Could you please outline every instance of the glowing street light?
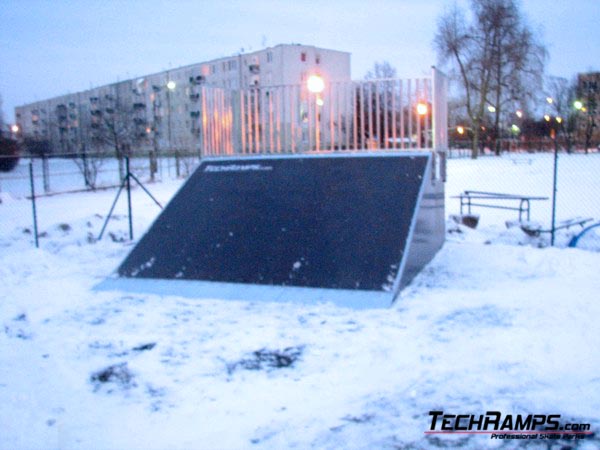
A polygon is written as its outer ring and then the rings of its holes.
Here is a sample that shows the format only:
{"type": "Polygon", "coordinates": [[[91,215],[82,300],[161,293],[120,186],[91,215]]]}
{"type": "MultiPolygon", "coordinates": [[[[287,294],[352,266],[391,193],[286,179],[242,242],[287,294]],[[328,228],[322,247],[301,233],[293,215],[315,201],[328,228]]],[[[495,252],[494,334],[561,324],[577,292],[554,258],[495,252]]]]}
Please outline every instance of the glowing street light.
{"type": "Polygon", "coordinates": [[[170,80],[171,81],[168,81],[166,85],[169,90],[174,90],[176,87],[176,83],[174,81],[170,80]]]}
{"type": "Polygon", "coordinates": [[[488,105],[488,107],[487,108],[490,113],[492,113],[496,112],[496,108],[492,105],[488,105]]]}
{"type": "Polygon", "coordinates": [[[562,117],[558,116],[556,118],[556,122],[560,124],[560,122],[561,124],[563,120],[562,117]]]}
{"type": "Polygon", "coordinates": [[[11,131],[16,134],[17,133],[18,133],[20,129],[18,125],[16,124],[15,124],[11,126],[11,131]]]}
{"type": "Polygon", "coordinates": [[[518,134],[520,132],[520,128],[515,124],[512,124],[511,129],[511,130],[514,134],[518,134]]]}
{"type": "Polygon", "coordinates": [[[553,102],[553,98],[551,97],[546,97],[546,101],[550,104],[554,103],[553,102]]]}
{"type": "Polygon", "coordinates": [[[545,116],[544,114],[544,120],[548,122],[550,121],[550,117],[547,113],[545,116]]]}
{"type": "Polygon", "coordinates": [[[307,86],[309,91],[313,93],[317,94],[321,93],[324,89],[325,85],[324,81],[322,77],[318,75],[311,75],[307,80],[307,86]]]}
{"type": "Polygon", "coordinates": [[[427,114],[428,112],[428,108],[427,104],[420,102],[417,105],[416,110],[418,115],[423,116],[427,114]]]}
{"type": "Polygon", "coordinates": [[[522,118],[523,114],[524,113],[520,110],[518,110],[517,109],[516,114],[518,118],[522,118]]]}
{"type": "Polygon", "coordinates": [[[456,130],[457,130],[458,134],[463,135],[465,131],[464,127],[462,126],[458,126],[456,130]]]}
{"type": "Polygon", "coordinates": [[[573,104],[573,105],[577,110],[581,110],[583,108],[583,104],[580,100],[576,100],[573,104]]]}

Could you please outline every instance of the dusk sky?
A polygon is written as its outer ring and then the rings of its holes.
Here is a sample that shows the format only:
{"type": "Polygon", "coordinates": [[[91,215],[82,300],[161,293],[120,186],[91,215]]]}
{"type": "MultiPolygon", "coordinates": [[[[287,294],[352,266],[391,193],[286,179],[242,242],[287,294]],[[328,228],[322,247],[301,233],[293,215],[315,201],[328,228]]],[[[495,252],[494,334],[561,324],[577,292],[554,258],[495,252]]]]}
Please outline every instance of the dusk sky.
{"type": "MultiPolygon", "coordinates": [[[[453,0],[368,0],[321,1],[231,0],[226,1],[178,0],[167,1],[151,0],[2,0],[0,4],[0,90],[5,121],[13,121],[15,106],[91,87],[185,65],[253,50],[282,43],[299,43],[351,52],[352,78],[359,79],[378,61],[387,60],[396,68],[400,77],[418,76],[427,73],[437,60],[432,45],[438,17],[453,0]]],[[[570,78],[578,72],[600,69],[600,0],[522,0],[522,9],[533,29],[538,32],[550,55],[546,73],[570,78]]],[[[459,4],[467,4],[466,0],[459,0],[459,4]]]]}

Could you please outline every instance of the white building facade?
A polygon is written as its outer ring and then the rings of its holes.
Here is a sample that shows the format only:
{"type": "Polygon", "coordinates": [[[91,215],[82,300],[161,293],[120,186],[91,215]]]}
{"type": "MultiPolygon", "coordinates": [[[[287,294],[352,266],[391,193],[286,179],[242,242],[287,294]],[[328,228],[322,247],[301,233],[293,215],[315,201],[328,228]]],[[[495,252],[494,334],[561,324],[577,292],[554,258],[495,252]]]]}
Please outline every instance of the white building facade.
{"type": "MultiPolygon", "coordinates": [[[[242,92],[268,92],[270,87],[274,89],[303,85],[311,75],[319,75],[327,83],[350,82],[350,53],[296,44],[281,44],[264,50],[194,64],[25,105],[15,108],[15,117],[23,138],[31,141],[46,142],[53,154],[76,154],[95,151],[93,135],[110,119],[121,129],[113,131],[123,134],[122,144],[124,151],[132,153],[154,150],[163,153],[181,152],[189,154],[201,152],[202,147],[209,138],[219,145],[226,144],[215,140],[216,132],[207,128],[207,121],[215,122],[212,111],[223,111],[223,108],[210,108],[206,101],[220,102],[220,96],[207,97],[206,92],[222,91],[223,103],[238,104],[237,113],[230,113],[228,117],[217,118],[224,127],[232,127],[232,122],[246,122],[248,114],[267,114],[268,104],[253,105],[243,103],[250,97],[242,92]]],[[[302,110],[287,113],[301,117],[302,110]]],[[[244,136],[240,136],[239,142],[245,142],[244,136]]],[[[231,146],[231,153],[239,150],[231,146]]]]}

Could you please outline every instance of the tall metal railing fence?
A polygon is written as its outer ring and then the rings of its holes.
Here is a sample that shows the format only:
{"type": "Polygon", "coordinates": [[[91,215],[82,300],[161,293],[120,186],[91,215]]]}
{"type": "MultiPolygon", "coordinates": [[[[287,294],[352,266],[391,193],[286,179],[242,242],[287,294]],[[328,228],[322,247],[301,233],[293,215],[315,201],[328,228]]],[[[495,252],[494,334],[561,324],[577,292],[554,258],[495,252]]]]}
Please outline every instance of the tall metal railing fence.
{"type": "Polygon", "coordinates": [[[204,86],[199,94],[202,107],[200,113],[199,137],[203,156],[292,153],[355,150],[432,149],[435,145],[446,147],[446,125],[436,127],[437,122],[445,124],[446,92],[445,76],[434,69],[433,76],[406,80],[389,79],[355,82],[326,82],[319,91],[315,92],[302,85],[259,87],[232,91],[204,86]]]}

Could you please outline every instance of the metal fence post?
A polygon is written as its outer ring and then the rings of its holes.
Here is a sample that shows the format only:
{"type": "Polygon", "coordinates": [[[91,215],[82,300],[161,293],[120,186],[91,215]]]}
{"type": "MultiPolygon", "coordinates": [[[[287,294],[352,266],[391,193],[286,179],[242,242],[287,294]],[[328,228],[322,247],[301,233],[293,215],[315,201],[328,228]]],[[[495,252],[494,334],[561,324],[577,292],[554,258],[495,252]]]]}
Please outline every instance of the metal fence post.
{"type": "Polygon", "coordinates": [[[37,219],[37,215],[35,197],[35,192],[33,168],[33,164],[31,161],[29,164],[30,184],[31,194],[32,206],[33,218],[34,236],[35,244],[36,248],[39,248],[38,230],[37,219]]]}
{"type": "Polygon", "coordinates": [[[42,153],[42,168],[43,180],[44,192],[46,193],[50,192],[50,173],[48,157],[46,153],[42,153]]]}
{"type": "Polygon", "coordinates": [[[130,240],[133,240],[132,216],[131,194],[130,169],[130,161],[128,156],[125,157],[126,163],[126,186],[127,192],[128,210],[129,232],[129,236],[130,240]]]}
{"type": "Polygon", "coordinates": [[[552,206],[551,234],[551,246],[554,246],[555,239],[556,207],[557,185],[557,177],[558,155],[558,144],[555,139],[554,154],[553,181],[552,206]]]}

